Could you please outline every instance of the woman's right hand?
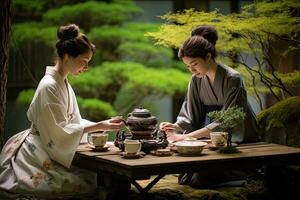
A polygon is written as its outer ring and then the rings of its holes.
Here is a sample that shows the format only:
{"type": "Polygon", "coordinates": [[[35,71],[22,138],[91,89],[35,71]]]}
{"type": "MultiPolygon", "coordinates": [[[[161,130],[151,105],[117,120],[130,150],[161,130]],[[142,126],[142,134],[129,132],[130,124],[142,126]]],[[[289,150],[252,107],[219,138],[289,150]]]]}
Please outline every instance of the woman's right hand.
{"type": "Polygon", "coordinates": [[[99,122],[99,126],[101,126],[98,128],[104,131],[119,131],[124,124],[122,120],[120,119],[110,119],[106,120],[99,122]]]}
{"type": "Polygon", "coordinates": [[[176,124],[173,124],[169,122],[164,122],[160,123],[160,130],[165,131],[165,132],[168,131],[179,131],[183,130],[179,127],[179,125],[175,123],[176,124]]]}

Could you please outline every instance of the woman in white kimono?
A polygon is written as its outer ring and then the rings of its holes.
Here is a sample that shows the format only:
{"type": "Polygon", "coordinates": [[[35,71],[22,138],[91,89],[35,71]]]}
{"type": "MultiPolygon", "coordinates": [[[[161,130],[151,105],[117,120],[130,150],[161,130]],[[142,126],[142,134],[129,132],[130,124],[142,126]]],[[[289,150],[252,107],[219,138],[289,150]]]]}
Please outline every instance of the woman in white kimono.
{"type": "Polygon", "coordinates": [[[45,75],[40,82],[27,113],[28,118],[32,123],[31,128],[15,135],[9,139],[2,150],[0,160],[0,188],[8,191],[20,193],[46,195],[52,194],[56,195],[74,195],[91,193],[95,191],[96,187],[96,175],[92,173],[76,168],[71,165],[76,149],[82,138],[84,133],[111,130],[119,130],[122,125],[122,121],[110,120],[101,121],[96,123],[90,122],[81,118],[74,92],[67,80],[68,74],[77,75],[87,70],[89,62],[95,50],[94,45],[90,43],[87,37],[80,32],[78,26],[73,24],[65,26],[61,26],[58,30],[57,34],[59,39],[56,44],[58,59],[56,65],[51,67],[47,67],[45,75]]]}
{"type": "MultiPolygon", "coordinates": [[[[245,120],[241,123],[233,130],[232,141],[237,143],[250,142],[254,142],[259,140],[259,129],[257,124],[255,115],[250,105],[247,100],[247,94],[240,74],[236,71],[226,66],[215,61],[216,53],[215,45],[218,38],[216,29],[211,26],[199,26],[193,30],[191,37],[187,39],[179,50],[178,56],[186,65],[193,75],[188,87],[187,95],[179,114],[176,123],[163,122],[160,126],[161,130],[166,131],[167,135],[169,141],[177,141],[185,139],[186,137],[205,138],[209,138],[209,133],[218,129],[219,123],[211,122],[207,115],[210,111],[226,109],[232,106],[238,106],[242,108],[246,114],[245,120]],[[175,134],[176,131],[187,133],[185,134],[175,134]]],[[[213,181],[210,180],[209,173],[205,172],[201,174],[201,176],[193,174],[185,175],[178,181],[183,184],[188,184],[197,187],[213,181]]]]}

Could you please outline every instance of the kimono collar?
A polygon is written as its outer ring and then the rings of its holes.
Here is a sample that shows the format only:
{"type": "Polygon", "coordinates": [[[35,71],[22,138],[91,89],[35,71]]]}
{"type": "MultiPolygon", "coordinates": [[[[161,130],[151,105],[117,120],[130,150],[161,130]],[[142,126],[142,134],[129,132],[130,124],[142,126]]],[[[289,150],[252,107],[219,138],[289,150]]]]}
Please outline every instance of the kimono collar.
{"type": "Polygon", "coordinates": [[[53,66],[47,66],[46,69],[45,75],[49,75],[53,77],[55,80],[59,82],[59,84],[65,85],[66,82],[67,84],[67,78],[65,81],[60,74],[55,70],[53,66]]]}

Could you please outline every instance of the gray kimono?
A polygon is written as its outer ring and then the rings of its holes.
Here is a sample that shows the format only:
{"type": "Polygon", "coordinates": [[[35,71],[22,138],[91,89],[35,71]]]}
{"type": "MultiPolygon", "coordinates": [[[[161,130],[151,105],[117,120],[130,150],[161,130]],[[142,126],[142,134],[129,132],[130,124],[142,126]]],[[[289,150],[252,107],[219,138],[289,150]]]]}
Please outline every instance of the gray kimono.
{"type": "Polygon", "coordinates": [[[185,101],[184,101],[176,122],[180,127],[189,132],[205,127],[212,131],[217,129],[220,124],[215,122],[208,122],[206,114],[213,110],[227,109],[229,107],[236,105],[243,108],[246,115],[245,120],[233,130],[232,141],[237,143],[258,141],[259,135],[259,131],[256,119],[255,114],[252,110],[250,105],[247,101],[247,94],[244,87],[242,79],[239,73],[231,68],[222,65],[218,65],[213,85],[210,84],[207,76],[200,78],[193,76],[191,81],[190,81],[185,101]]]}

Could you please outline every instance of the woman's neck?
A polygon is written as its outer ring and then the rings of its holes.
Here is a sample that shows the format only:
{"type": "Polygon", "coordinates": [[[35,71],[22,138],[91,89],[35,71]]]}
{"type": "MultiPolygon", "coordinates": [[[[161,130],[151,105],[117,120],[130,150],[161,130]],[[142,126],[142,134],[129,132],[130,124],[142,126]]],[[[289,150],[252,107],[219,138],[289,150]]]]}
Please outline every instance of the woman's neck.
{"type": "Polygon", "coordinates": [[[54,68],[60,75],[63,79],[64,80],[66,80],[68,75],[68,70],[67,72],[66,67],[63,66],[63,62],[60,60],[58,60],[55,66],[54,67],[54,68]]]}
{"type": "Polygon", "coordinates": [[[208,69],[207,75],[211,84],[212,85],[213,85],[217,69],[218,66],[216,62],[213,60],[211,63],[210,67],[209,65],[209,71],[208,69]]]}

